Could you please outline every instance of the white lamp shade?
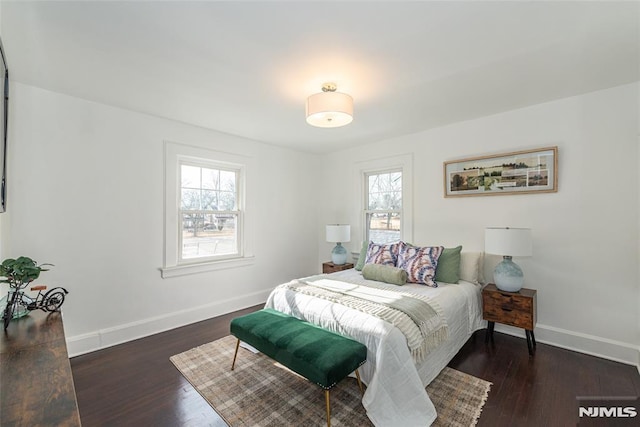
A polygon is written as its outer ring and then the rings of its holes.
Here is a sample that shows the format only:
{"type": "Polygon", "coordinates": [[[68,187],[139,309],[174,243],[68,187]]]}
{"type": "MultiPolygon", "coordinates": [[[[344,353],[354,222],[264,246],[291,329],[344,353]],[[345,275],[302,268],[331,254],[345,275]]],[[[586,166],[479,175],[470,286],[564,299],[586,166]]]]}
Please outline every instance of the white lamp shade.
{"type": "Polygon", "coordinates": [[[485,252],[491,254],[506,256],[532,256],[532,240],[531,229],[527,228],[492,227],[485,229],[485,252]]]}
{"type": "Polygon", "coordinates": [[[338,224],[334,225],[326,225],[326,241],[335,243],[339,242],[343,243],[344,242],[350,242],[350,225],[345,225],[338,224]]]}
{"type": "Polygon", "coordinates": [[[353,118],[353,98],[345,93],[328,91],[315,94],[308,97],[306,104],[306,120],[308,124],[318,127],[323,127],[327,128],[344,126],[352,122],[353,118]]]}

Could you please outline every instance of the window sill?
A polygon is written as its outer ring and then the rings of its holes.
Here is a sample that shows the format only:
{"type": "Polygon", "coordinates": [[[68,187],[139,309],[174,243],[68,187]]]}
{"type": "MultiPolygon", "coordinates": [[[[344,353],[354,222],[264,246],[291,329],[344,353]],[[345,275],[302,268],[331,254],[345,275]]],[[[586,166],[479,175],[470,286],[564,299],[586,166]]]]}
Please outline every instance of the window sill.
{"type": "Polygon", "coordinates": [[[169,278],[181,276],[208,272],[226,269],[243,267],[253,265],[256,259],[252,256],[251,257],[247,257],[228,260],[223,260],[204,263],[166,267],[160,268],[162,278],[169,278]]]}

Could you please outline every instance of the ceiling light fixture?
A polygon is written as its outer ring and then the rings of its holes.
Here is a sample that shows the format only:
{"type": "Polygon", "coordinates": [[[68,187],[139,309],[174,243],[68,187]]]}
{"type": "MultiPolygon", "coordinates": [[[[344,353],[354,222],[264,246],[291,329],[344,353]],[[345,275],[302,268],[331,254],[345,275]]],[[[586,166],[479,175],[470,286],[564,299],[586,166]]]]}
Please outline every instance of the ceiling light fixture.
{"type": "Polygon", "coordinates": [[[306,120],[308,124],[318,127],[332,128],[346,125],[352,122],[353,118],[353,98],[347,94],[336,92],[337,87],[335,83],[325,83],[322,87],[322,92],[309,96],[306,103],[306,120]]]}

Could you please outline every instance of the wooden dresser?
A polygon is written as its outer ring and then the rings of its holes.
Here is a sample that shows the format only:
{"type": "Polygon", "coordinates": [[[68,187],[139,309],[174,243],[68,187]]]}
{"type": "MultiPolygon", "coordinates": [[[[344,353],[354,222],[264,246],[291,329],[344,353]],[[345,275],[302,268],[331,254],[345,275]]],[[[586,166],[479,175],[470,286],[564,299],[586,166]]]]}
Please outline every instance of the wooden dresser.
{"type": "Polygon", "coordinates": [[[39,310],[30,312],[29,315],[11,321],[6,331],[0,332],[0,426],[81,426],[70,364],[68,357],[61,312],[45,313],[39,310]]]}

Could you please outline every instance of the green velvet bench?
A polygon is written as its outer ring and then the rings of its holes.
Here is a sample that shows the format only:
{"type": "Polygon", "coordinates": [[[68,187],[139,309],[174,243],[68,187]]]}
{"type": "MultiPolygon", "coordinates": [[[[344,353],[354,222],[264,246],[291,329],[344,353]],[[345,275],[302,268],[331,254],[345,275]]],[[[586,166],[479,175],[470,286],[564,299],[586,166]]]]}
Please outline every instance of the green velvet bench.
{"type": "Polygon", "coordinates": [[[330,426],[330,412],[329,389],[354,371],[362,394],[363,389],[358,369],[366,360],[366,347],[361,343],[283,313],[270,309],[264,309],[231,320],[230,332],[238,339],[231,369],[234,369],[240,341],[247,343],[274,360],[322,387],[325,391],[327,425],[330,426]]]}

